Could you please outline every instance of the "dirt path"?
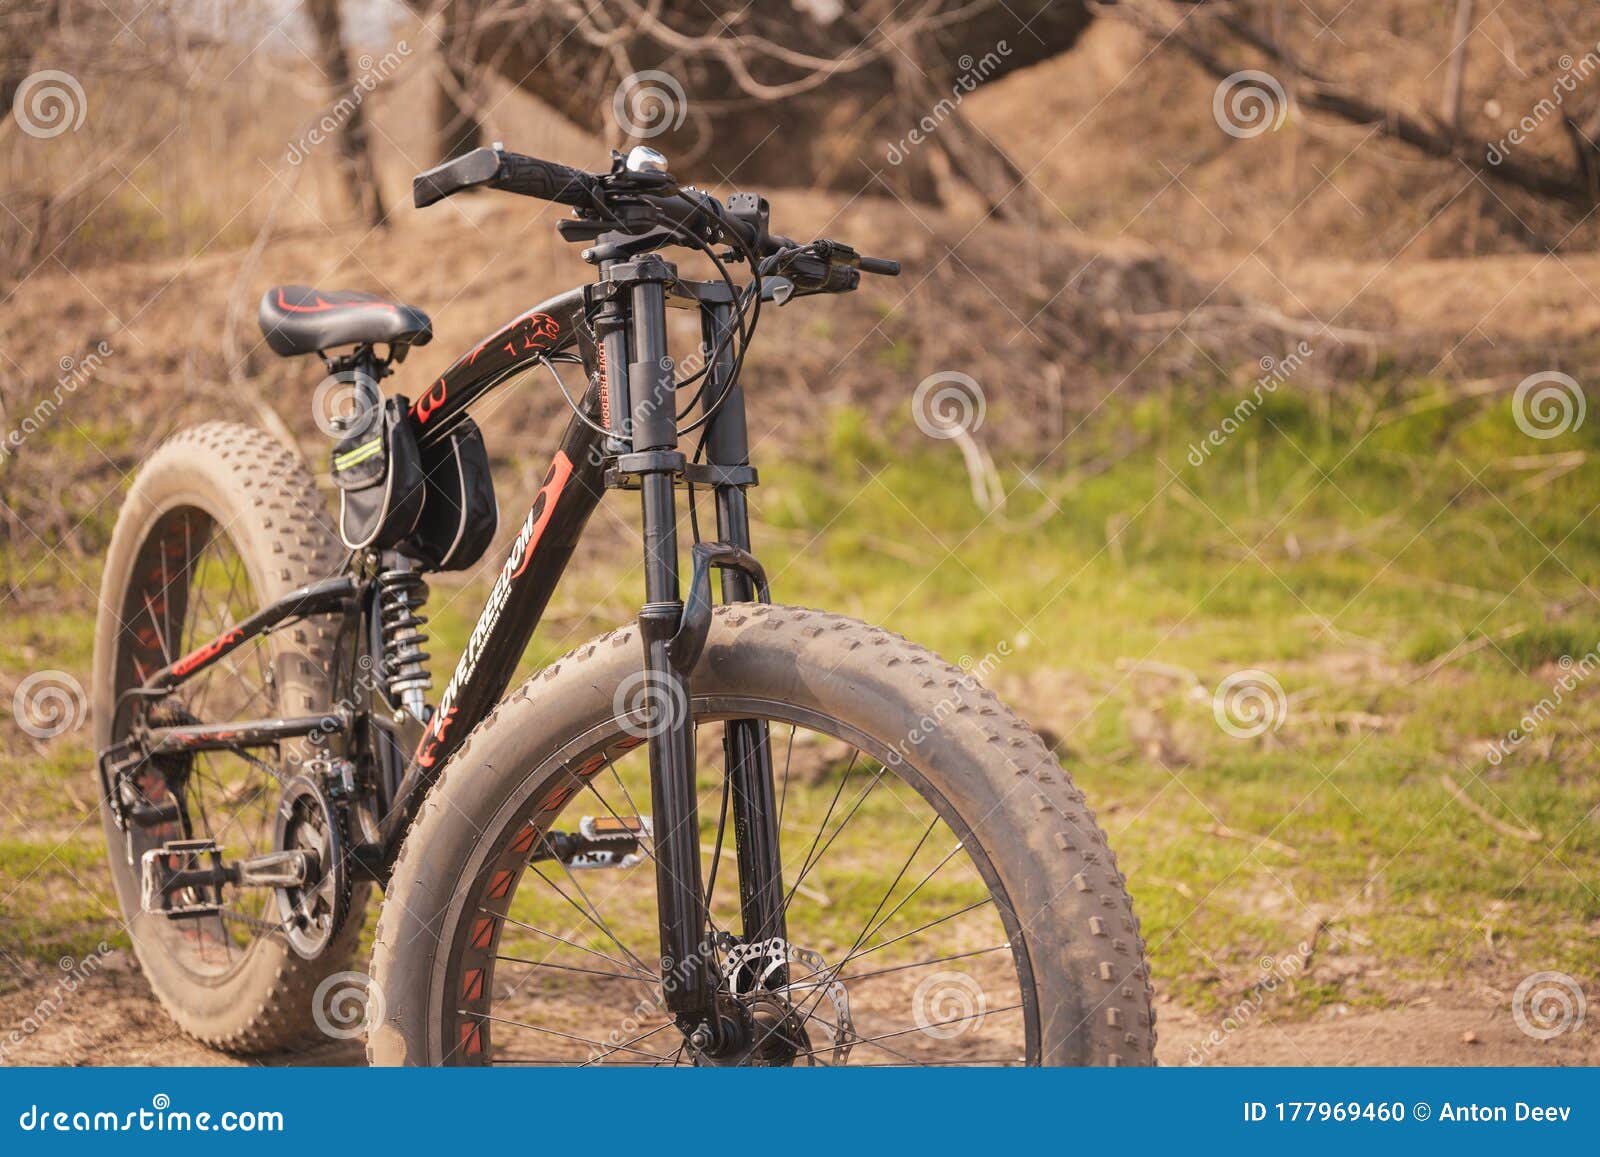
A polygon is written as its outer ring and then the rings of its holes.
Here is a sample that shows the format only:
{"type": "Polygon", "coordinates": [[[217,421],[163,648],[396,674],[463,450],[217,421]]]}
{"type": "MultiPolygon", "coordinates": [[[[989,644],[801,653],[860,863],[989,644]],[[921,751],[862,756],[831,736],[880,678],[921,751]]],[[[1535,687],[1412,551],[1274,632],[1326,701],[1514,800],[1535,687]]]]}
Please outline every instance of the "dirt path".
{"type": "MultiPolygon", "coordinates": [[[[1488,994],[1445,989],[1396,1009],[1329,1016],[1301,1022],[1275,1022],[1264,1016],[1243,1026],[1207,1048],[1213,1030],[1222,1031],[1221,1017],[1202,1017],[1167,1001],[1160,1004],[1161,1041],[1158,1052],[1162,1064],[1181,1065],[1197,1058],[1220,1065],[1364,1065],[1515,1066],[1600,1064],[1600,1033],[1592,1022],[1551,1041],[1532,1040],[1518,1029],[1505,1005],[1488,994]]],[[[102,970],[46,1017],[36,1017],[36,1009],[52,990],[45,979],[12,988],[0,997],[0,1064],[72,1066],[127,1065],[147,1067],[260,1064],[363,1065],[365,1048],[361,1040],[339,1041],[262,1061],[236,1059],[200,1046],[176,1030],[125,953],[113,953],[102,970]],[[8,1035],[34,1016],[40,1023],[15,1043],[8,1035]]]]}
{"type": "Polygon", "coordinates": [[[1160,1002],[1158,1058],[1165,1065],[1200,1063],[1215,1065],[1315,1066],[1575,1066],[1600,1064],[1600,1032],[1591,1019],[1574,1031],[1548,1041],[1534,1040],[1516,1026],[1506,1001],[1495,1002],[1489,995],[1444,989],[1425,1000],[1391,1009],[1327,1016],[1305,1021],[1275,1022],[1266,1018],[1251,1022],[1208,1049],[1212,1032],[1222,1030],[1222,1016],[1201,1017],[1168,1002],[1160,1002]]]}

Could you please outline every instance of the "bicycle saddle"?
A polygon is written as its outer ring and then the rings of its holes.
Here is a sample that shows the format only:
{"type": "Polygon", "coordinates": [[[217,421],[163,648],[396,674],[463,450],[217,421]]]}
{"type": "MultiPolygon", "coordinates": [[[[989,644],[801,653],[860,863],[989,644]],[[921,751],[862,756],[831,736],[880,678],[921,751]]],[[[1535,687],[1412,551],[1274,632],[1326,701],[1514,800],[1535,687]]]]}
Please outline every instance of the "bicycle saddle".
{"type": "Polygon", "coordinates": [[[296,356],[345,345],[387,343],[393,346],[425,345],[432,339],[431,320],[418,308],[357,291],[322,291],[307,286],[291,285],[270,288],[260,302],[258,321],[270,348],[281,356],[296,356]]]}

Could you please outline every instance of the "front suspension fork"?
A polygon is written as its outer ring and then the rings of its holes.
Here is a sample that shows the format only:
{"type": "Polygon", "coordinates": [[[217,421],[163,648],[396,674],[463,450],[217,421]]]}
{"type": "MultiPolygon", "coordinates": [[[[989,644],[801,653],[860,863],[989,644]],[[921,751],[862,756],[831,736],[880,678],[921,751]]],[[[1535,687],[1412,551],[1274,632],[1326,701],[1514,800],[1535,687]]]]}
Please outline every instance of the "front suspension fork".
{"type": "MultiPolygon", "coordinates": [[[[630,269],[631,324],[625,391],[631,413],[630,452],[619,458],[619,469],[639,478],[644,536],[646,603],[638,615],[644,644],[645,730],[650,769],[664,1001],[698,1049],[721,1045],[726,1028],[716,1006],[720,984],[702,877],[694,725],[689,677],[700,647],[684,645],[697,631],[703,645],[707,605],[692,606],[686,616],[678,567],[676,478],[695,471],[678,450],[672,364],[666,357],[665,264],[658,281],[652,259],[645,258],[630,269]]],[[[746,943],[785,936],[783,887],[769,737],[764,721],[744,719],[726,723],[724,745],[739,872],[742,932],[746,943]]],[[[723,400],[707,430],[707,471],[711,472],[721,546],[702,545],[696,552],[697,566],[721,565],[724,602],[754,599],[760,570],[748,554],[750,525],[743,487],[751,480],[742,391],[729,381],[733,360],[725,353],[709,370],[705,397],[723,400]]],[[[702,304],[708,349],[716,348],[716,336],[734,321],[730,304],[702,304]]],[[[704,569],[697,574],[695,598],[709,599],[704,569]]]]}
{"type": "MultiPolygon", "coordinates": [[[[727,721],[724,731],[724,759],[729,779],[740,886],[741,921],[746,942],[786,937],[778,807],[775,791],[768,723],[764,720],[742,719],[727,721]]],[[[731,350],[725,349],[713,371],[709,397],[719,397],[725,385],[727,395],[708,425],[706,448],[707,465],[728,480],[714,486],[717,525],[720,541],[747,552],[751,549],[746,485],[755,479],[749,468],[749,443],[742,385],[728,380],[733,371],[731,350]]],[[[752,573],[736,567],[722,568],[722,595],[724,603],[751,601],[758,593],[752,573]]],[[[704,310],[702,339],[706,349],[717,349],[718,339],[734,321],[732,306],[718,305],[704,310]]],[[[787,983],[786,967],[768,978],[777,987],[787,983]]]]}

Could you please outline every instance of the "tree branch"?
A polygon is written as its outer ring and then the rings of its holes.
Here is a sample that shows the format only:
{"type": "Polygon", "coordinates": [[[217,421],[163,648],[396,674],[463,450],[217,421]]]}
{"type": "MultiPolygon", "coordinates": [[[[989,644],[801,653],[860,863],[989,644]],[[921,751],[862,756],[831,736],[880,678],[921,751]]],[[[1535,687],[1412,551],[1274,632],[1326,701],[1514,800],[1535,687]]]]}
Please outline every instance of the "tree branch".
{"type": "MultiPolygon", "coordinates": [[[[1517,189],[1585,211],[1595,208],[1596,194],[1581,167],[1565,170],[1539,163],[1504,157],[1497,163],[1490,160],[1492,146],[1487,142],[1468,142],[1457,132],[1436,125],[1397,106],[1362,96],[1335,80],[1321,75],[1298,60],[1286,46],[1230,13],[1217,13],[1212,19],[1237,43],[1255,50],[1271,62],[1295,75],[1294,101],[1298,106],[1355,124],[1376,128],[1380,135],[1396,140],[1432,157],[1455,160],[1489,182],[1517,189]]],[[[1188,20],[1176,21],[1161,19],[1144,4],[1125,0],[1114,5],[1101,5],[1099,11],[1117,16],[1137,27],[1158,44],[1177,48],[1217,79],[1225,79],[1245,69],[1241,62],[1222,58],[1202,40],[1188,20]]]]}

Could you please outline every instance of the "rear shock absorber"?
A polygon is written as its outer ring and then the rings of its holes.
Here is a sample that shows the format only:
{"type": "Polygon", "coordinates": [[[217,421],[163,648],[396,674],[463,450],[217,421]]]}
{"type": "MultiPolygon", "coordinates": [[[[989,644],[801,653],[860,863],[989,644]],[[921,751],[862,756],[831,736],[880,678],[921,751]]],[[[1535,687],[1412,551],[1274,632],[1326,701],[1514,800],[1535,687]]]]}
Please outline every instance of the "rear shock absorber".
{"type": "Polygon", "coordinates": [[[428,620],[417,612],[427,601],[428,587],[420,574],[410,568],[389,568],[378,574],[380,616],[384,645],[384,674],[390,699],[398,699],[406,712],[419,721],[427,721],[426,691],[432,686],[426,664],[431,656],[421,648],[429,637],[421,630],[428,620]]]}

